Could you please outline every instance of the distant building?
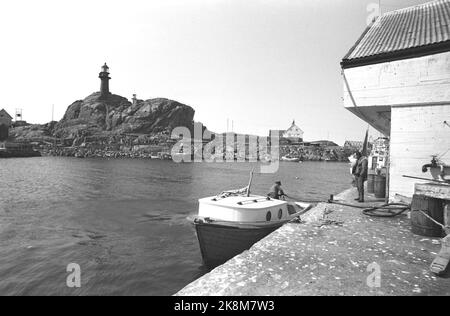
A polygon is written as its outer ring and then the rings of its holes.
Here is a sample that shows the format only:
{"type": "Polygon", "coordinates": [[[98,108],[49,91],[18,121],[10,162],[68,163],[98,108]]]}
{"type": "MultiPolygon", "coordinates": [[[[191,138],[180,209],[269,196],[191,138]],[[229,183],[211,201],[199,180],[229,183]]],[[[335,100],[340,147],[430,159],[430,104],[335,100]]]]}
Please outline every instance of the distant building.
{"type": "Polygon", "coordinates": [[[349,149],[361,150],[363,148],[364,142],[362,141],[345,141],[344,146],[344,148],[349,149]]]}
{"type": "Polygon", "coordinates": [[[282,136],[284,138],[294,142],[303,142],[303,138],[304,134],[303,130],[296,125],[295,120],[294,120],[290,128],[285,131],[282,136]]]}
{"type": "Polygon", "coordinates": [[[280,140],[280,144],[287,143],[301,143],[303,142],[303,138],[304,132],[296,125],[295,120],[294,120],[291,126],[286,130],[270,130],[269,132],[269,136],[272,137],[278,137],[280,140]]]}
{"type": "Polygon", "coordinates": [[[22,109],[16,109],[15,117],[15,121],[16,123],[19,122],[23,121],[23,114],[22,109]]]}
{"type": "Polygon", "coordinates": [[[412,7],[386,13],[379,17],[361,36],[342,61],[344,97],[344,107],[390,139],[390,152],[388,168],[388,183],[387,188],[390,200],[395,200],[396,194],[412,197],[414,193],[414,185],[422,180],[406,178],[402,175],[431,178],[430,174],[426,175],[422,174],[422,166],[430,163],[431,157],[436,154],[442,163],[450,165],[450,129],[446,122],[450,116],[450,14],[450,0],[439,0],[412,7]]]}
{"type": "Polygon", "coordinates": [[[7,140],[9,136],[9,130],[11,126],[12,122],[12,118],[3,108],[0,112],[0,142],[3,142],[7,140]]]}

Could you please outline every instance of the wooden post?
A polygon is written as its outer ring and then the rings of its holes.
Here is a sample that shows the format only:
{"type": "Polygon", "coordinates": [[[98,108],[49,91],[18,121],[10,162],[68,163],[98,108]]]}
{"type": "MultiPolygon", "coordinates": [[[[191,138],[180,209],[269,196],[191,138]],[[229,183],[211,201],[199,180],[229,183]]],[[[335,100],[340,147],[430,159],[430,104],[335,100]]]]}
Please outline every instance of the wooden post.
{"type": "Polygon", "coordinates": [[[390,156],[387,157],[386,168],[386,197],[385,202],[388,203],[389,203],[390,189],[390,156]]]}
{"type": "Polygon", "coordinates": [[[247,195],[247,197],[250,197],[251,192],[251,188],[253,179],[253,176],[255,168],[253,168],[250,174],[250,178],[248,186],[247,195]]]}
{"type": "Polygon", "coordinates": [[[444,226],[446,226],[446,227],[445,231],[447,235],[450,235],[450,201],[447,201],[444,210],[444,226]]]}

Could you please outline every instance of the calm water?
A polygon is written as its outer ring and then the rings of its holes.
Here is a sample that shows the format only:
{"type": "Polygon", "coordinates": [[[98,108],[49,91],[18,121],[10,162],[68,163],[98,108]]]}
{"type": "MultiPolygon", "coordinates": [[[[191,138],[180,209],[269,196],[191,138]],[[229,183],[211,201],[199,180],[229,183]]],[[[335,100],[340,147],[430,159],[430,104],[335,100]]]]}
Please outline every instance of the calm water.
{"type": "MultiPolygon", "coordinates": [[[[218,193],[223,190],[247,186],[251,165],[242,163],[222,164],[177,164],[170,162],[142,160],[85,160],[65,158],[0,159],[0,295],[171,295],[207,271],[203,267],[194,229],[185,218],[197,211],[197,199],[218,193]],[[66,268],[69,263],[78,263],[82,270],[82,286],[79,290],[66,288],[66,268]]],[[[288,194],[308,199],[324,199],[349,187],[350,179],[347,164],[329,163],[284,163],[276,175],[255,175],[253,193],[266,194],[271,182],[281,179],[288,194]]]]}

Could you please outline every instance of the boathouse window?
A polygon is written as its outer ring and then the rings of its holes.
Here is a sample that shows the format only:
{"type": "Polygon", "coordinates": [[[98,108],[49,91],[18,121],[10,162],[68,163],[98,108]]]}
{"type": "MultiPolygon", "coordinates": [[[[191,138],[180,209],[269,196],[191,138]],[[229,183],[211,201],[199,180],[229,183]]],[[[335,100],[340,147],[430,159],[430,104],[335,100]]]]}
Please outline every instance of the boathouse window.
{"type": "Polygon", "coordinates": [[[272,215],[273,214],[269,211],[268,213],[267,211],[266,219],[267,221],[271,221],[272,215]]]}
{"type": "Polygon", "coordinates": [[[278,215],[278,219],[282,219],[283,214],[283,210],[281,209],[280,208],[278,215]]]}

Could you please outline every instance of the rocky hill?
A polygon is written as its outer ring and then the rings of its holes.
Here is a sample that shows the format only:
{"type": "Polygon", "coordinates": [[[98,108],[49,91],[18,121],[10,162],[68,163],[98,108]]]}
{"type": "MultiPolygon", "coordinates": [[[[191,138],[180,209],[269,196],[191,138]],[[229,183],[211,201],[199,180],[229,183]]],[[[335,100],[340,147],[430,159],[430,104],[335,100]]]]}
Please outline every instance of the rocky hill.
{"type": "Polygon", "coordinates": [[[61,121],[44,124],[29,125],[13,128],[10,133],[13,139],[24,141],[35,141],[39,140],[48,141],[54,138],[60,139],[72,139],[101,136],[102,137],[129,134],[144,134],[148,135],[169,134],[173,128],[181,126],[191,128],[194,123],[193,119],[195,112],[193,108],[175,101],[161,98],[146,100],[137,100],[133,103],[118,95],[112,95],[106,100],[100,99],[100,92],[95,92],[83,100],[79,100],[70,105],[61,121]]]}
{"type": "Polygon", "coordinates": [[[77,101],[70,105],[61,121],[56,124],[52,134],[58,138],[75,138],[81,135],[88,136],[107,133],[118,134],[155,134],[171,130],[176,127],[183,126],[190,128],[193,124],[193,120],[195,112],[193,108],[175,101],[166,99],[136,100],[133,104],[125,98],[117,95],[110,95],[109,99],[103,100],[100,97],[100,93],[95,93],[82,100],[77,101]]]}
{"type": "Polygon", "coordinates": [[[36,141],[45,142],[53,142],[54,138],[53,134],[54,128],[57,122],[52,122],[45,124],[37,124],[33,125],[29,124],[25,124],[14,128],[10,131],[10,136],[13,140],[21,142],[32,142],[36,141]]]}

